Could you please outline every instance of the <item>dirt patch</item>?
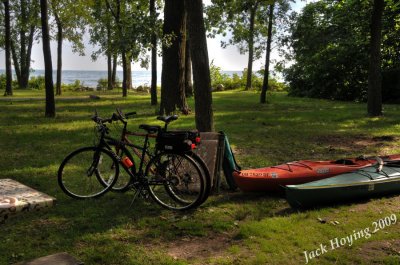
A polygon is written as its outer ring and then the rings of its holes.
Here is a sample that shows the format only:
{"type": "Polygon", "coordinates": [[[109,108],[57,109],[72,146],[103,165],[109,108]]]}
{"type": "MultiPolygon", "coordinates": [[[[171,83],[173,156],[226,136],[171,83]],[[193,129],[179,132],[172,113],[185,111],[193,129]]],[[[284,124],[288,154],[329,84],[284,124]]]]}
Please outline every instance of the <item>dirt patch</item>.
{"type": "Polygon", "coordinates": [[[390,256],[398,257],[400,259],[400,239],[395,239],[393,240],[389,240],[369,242],[363,245],[360,249],[358,254],[361,259],[367,264],[382,264],[382,261],[385,257],[390,256]]]}
{"type": "Polygon", "coordinates": [[[233,241],[231,236],[222,234],[206,237],[186,237],[176,241],[168,243],[165,248],[168,254],[175,259],[191,260],[192,261],[199,260],[199,261],[210,258],[216,258],[229,257],[229,254],[227,252],[228,248],[233,245],[233,241]]]}
{"type": "Polygon", "coordinates": [[[393,148],[389,148],[398,140],[395,136],[388,135],[378,136],[373,137],[361,134],[359,135],[321,135],[313,137],[311,140],[320,146],[327,146],[330,152],[340,151],[363,154],[366,150],[371,149],[378,149],[383,153],[379,153],[382,155],[386,155],[393,148]]]}

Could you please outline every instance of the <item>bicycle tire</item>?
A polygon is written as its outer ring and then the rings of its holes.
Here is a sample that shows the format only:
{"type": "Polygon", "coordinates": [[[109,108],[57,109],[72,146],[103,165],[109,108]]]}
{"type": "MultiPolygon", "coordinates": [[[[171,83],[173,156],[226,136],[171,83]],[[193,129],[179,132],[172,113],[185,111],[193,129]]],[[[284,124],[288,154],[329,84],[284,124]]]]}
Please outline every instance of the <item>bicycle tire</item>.
{"type": "Polygon", "coordinates": [[[112,161],[118,165],[118,162],[111,152],[105,149],[97,147],[85,147],[76,150],[68,155],[61,164],[58,171],[58,183],[63,192],[69,196],[76,199],[83,199],[96,198],[102,196],[109,190],[110,190],[117,180],[119,172],[119,165],[109,170],[109,185],[102,185],[99,176],[100,176],[99,171],[103,171],[104,176],[108,165],[112,161]]]}
{"type": "MultiPolygon", "coordinates": [[[[128,190],[129,190],[131,183],[131,176],[125,171],[129,170],[132,174],[135,174],[136,170],[136,166],[135,165],[134,160],[130,152],[125,148],[119,148],[119,150],[116,150],[116,146],[115,145],[111,145],[112,150],[110,151],[112,152],[119,156],[120,158],[127,157],[133,162],[133,165],[129,168],[125,168],[123,167],[124,170],[120,170],[118,178],[116,182],[112,185],[111,190],[111,191],[116,192],[124,192],[128,190]]],[[[104,180],[100,171],[98,171],[99,175],[99,178],[100,182],[104,185],[109,185],[106,180],[104,180]]],[[[110,167],[114,167],[116,165],[112,164],[111,163],[110,167]]]]}
{"type": "Polygon", "coordinates": [[[148,187],[150,196],[159,204],[164,207],[173,210],[189,210],[197,207],[202,203],[206,189],[205,183],[206,181],[202,170],[196,162],[192,158],[185,154],[167,153],[162,152],[155,156],[149,163],[146,168],[145,174],[148,180],[148,187]]]}

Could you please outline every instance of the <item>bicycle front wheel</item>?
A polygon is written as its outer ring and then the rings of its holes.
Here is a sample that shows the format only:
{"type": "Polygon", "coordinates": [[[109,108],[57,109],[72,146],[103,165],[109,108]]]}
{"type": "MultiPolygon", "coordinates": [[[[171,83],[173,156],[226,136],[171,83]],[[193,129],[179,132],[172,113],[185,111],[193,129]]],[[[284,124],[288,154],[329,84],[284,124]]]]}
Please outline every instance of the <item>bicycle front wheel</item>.
{"type": "Polygon", "coordinates": [[[118,162],[111,153],[111,152],[101,148],[95,147],[86,147],[77,150],[68,155],[61,164],[58,173],[58,182],[60,187],[67,195],[73,198],[80,199],[95,198],[100,196],[107,192],[114,185],[117,180],[119,172],[118,162]],[[102,181],[107,181],[108,185],[104,185],[102,181]],[[100,171],[101,175],[102,180],[100,180],[100,171]]]}
{"type": "Polygon", "coordinates": [[[152,198],[163,207],[174,210],[188,210],[199,206],[202,202],[206,188],[205,178],[199,166],[193,159],[186,155],[182,154],[160,153],[151,160],[146,168],[146,175],[148,179],[149,192],[152,198]]]}

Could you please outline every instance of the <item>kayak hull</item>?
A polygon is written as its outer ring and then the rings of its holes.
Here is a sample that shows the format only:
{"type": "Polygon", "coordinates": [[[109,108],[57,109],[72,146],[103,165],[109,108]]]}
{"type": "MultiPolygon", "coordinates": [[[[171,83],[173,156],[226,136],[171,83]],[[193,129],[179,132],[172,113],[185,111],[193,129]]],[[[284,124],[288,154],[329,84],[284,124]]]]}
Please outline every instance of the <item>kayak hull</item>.
{"type": "Polygon", "coordinates": [[[385,167],[378,173],[376,167],[368,167],[354,172],[342,174],[331,178],[298,185],[288,185],[285,189],[287,202],[294,208],[307,208],[317,206],[344,202],[396,193],[400,193],[400,167],[385,167]]]}
{"type": "MultiPolygon", "coordinates": [[[[280,165],[262,168],[238,171],[233,173],[234,180],[237,186],[244,192],[283,192],[286,185],[295,185],[323,179],[345,173],[354,171],[376,164],[376,159],[372,158],[367,159],[344,159],[332,161],[313,161],[307,160],[295,161],[280,165]]],[[[380,157],[386,161],[400,160],[400,155],[390,155],[392,156],[380,157]]]]}

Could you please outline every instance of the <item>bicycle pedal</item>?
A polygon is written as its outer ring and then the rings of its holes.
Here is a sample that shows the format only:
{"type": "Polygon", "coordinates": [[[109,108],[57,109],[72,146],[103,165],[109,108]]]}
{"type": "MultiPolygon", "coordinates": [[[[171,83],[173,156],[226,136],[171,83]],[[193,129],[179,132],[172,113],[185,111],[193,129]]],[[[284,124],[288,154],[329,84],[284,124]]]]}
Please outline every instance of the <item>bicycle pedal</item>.
{"type": "Polygon", "coordinates": [[[150,198],[149,192],[146,190],[142,190],[140,193],[140,197],[144,199],[146,199],[150,198]]]}

